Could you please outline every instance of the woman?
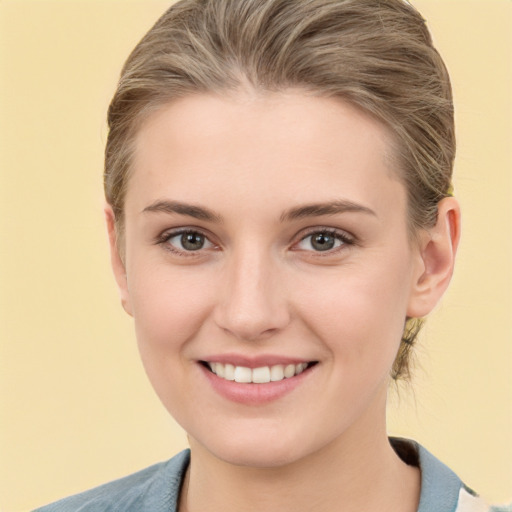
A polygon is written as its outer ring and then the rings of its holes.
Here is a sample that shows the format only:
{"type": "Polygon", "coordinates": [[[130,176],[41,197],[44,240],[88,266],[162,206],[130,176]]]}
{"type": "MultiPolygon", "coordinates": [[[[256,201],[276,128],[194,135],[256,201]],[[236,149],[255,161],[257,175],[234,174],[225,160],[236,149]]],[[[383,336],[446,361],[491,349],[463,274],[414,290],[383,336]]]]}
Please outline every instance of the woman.
{"type": "Polygon", "coordinates": [[[110,109],[105,165],[106,215],[114,271],[125,311],[134,318],[141,356],[151,382],[163,404],[188,433],[191,449],[164,463],[40,510],[63,510],[325,510],[462,511],[488,509],[449,469],[413,441],[387,439],[385,419],[386,393],[391,378],[408,378],[410,351],[423,318],[436,305],[451,279],[460,230],[460,210],[450,191],[455,145],[449,77],[419,13],[400,0],[311,0],[183,0],[171,7],[137,46],[126,63],[110,109]]]}

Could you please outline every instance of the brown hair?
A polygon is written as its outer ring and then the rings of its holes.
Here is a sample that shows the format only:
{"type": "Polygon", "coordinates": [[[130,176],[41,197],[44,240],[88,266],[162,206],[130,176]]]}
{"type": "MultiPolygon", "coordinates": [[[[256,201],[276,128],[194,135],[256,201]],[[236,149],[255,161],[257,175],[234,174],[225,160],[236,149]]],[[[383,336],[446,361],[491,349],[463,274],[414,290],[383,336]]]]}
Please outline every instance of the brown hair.
{"type": "MultiPolygon", "coordinates": [[[[387,126],[393,136],[395,164],[408,192],[409,223],[412,233],[435,224],[439,200],[449,195],[455,150],[453,107],[449,76],[442,60],[435,48],[423,18],[411,5],[402,0],[182,0],[171,6],[134,49],[123,67],[119,84],[108,111],[109,134],[106,146],[104,179],[106,199],[114,211],[118,233],[122,237],[124,198],[129,177],[134,138],[141,123],[148,114],[163,104],[185,95],[236,90],[247,84],[260,91],[278,91],[293,87],[324,96],[339,97],[371,114],[387,126]]],[[[407,319],[401,344],[392,372],[394,379],[409,376],[410,350],[422,323],[421,319],[407,319]]]]}

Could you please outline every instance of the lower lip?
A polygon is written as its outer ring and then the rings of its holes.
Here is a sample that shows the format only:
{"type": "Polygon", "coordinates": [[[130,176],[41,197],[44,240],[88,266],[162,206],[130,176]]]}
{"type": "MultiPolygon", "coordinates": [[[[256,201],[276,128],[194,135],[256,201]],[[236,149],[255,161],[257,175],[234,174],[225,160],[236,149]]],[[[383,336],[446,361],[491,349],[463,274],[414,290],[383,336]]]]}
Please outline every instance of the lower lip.
{"type": "Polygon", "coordinates": [[[225,398],[231,401],[248,405],[262,405],[277,400],[290,393],[308,378],[317,365],[308,368],[298,375],[290,378],[286,378],[280,381],[259,384],[251,383],[238,383],[234,381],[229,381],[219,377],[199,363],[201,370],[215,391],[225,398]]]}

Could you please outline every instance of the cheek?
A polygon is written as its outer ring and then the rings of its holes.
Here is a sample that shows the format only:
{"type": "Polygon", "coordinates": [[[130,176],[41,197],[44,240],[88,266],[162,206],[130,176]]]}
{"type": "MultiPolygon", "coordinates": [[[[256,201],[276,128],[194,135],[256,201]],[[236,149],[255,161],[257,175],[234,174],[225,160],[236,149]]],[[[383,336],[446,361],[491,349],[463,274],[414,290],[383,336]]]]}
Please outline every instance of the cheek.
{"type": "Polygon", "coordinates": [[[156,350],[161,351],[176,349],[182,345],[195,334],[208,314],[212,303],[212,289],[208,286],[209,280],[204,278],[199,270],[182,269],[163,265],[146,265],[133,268],[129,280],[129,292],[137,334],[138,341],[141,346],[147,345],[156,350]]]}
{"type": "Polygon", "coordinates": [[[364,361],[370,364],[374,361],[378,363],[383,357],[391,365],[399,345],[405,321],[408,298],[407,266],[385,269],[366,265],[360,272],[356,268],[346,269],[334,275],[324,276],[320,279],[301,280],[300,287],[299,314],[320,339],[324,340],[331,352],[339,352],[343,354],[342,363],[351,368],[358,368],[357,361],[364,361]]]}
{"type": "Polygon", "coordinates": [[[208,316],[211,305],[211,290],[199,275],[195,276],[179,269],[160,266],[143,265],[130,274],[129,286],[137,341],[141,359],[149,380],[164,406],[182,424],[180,412],[187,409],[187,400],[196,384],[190,376],[190,348],[208,316]]]}

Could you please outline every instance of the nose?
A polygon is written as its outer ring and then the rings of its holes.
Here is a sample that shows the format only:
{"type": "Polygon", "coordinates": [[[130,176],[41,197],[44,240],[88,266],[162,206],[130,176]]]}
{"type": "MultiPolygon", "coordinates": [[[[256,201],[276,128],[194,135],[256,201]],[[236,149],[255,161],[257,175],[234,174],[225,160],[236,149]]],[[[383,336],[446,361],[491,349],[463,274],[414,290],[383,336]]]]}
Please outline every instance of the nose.
{"type": "Polygon", "coordinates": [[[273,261],[272,255],[260,250],[248,247],[229,257],[221,279],[223,284],[220,289],[214,315],[215,322],[221,329],[240,340],[253,341],[267,338],[283,329],[290,322],[290,315],[286,297],[286,287],[284,286],[282,273],[279,268],[279,262],[273,261]]]}

